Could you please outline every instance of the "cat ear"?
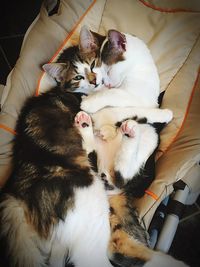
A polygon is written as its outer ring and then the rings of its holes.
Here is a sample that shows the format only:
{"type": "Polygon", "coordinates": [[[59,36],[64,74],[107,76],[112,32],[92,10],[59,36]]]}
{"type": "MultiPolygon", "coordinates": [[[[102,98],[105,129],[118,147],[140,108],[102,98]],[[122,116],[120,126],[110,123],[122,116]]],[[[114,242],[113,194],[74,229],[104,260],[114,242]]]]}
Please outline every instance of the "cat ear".
{"type": "Polygon", "coordinates": [[[61,82],[63,79],[67,69],[68,69],[68,64],[66,63],[46,63],[48,64],[44,64],[42,67],[45,72],[55,79],[57,80],[55,81],[61,82]]]}
{"type": "Polygon", "coordinates": [[[89,53],[94,51],[97,50],[98,46],[96,39],[90,30],[85,26],[84,25],[81,29],[80,33],[79,42],[79,46],[80,50],[84,53],[89,53]]]}
{"type": "Polygon", "coordinates": [[[108,33],[108,41],[111,43],[112,47],[113,47],[121,52],[127,51],[126,50],[126,39],[125,35],[115,30],[109,30],[108,33]]]}

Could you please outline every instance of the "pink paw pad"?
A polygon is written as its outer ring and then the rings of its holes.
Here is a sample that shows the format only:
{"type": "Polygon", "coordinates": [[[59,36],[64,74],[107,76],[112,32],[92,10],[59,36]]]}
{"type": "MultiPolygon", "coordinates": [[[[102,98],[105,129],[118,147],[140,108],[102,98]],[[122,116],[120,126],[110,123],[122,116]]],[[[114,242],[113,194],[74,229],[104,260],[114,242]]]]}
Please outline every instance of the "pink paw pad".
{"type": "Polygon", "coordinates": [[[75,118],[75,124],[77,127],[86,128],[84,127],[89,127],[91,124],[91,120],[90,116],[86,113],[82,111],[81,111],[79,112],[78,112],[75,118]]]}
{"type": "Polygon", "coordinates": [[[128,121],[124,121],[121,126],[121,130],[124,135],[128,137],[132,137],[131,138],[135,137],[135,127],[137,124],[136,122],[131,120],[126,120],[128,121]]]}

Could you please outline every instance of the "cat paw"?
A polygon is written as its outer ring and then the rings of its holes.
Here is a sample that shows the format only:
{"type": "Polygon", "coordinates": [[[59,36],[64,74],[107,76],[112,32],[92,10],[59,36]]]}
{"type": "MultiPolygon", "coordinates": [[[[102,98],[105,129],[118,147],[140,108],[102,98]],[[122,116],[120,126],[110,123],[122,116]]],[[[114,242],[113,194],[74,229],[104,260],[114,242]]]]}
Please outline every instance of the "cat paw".
{"type": "Polygon", "coordinates": [[[95,135],[101,138],[102,140],[107,141],[111,140],[115,138],[117,134],[116,128],[114,126],[110,125],[105,125],[103,126],[98,130],[95,131],[95,135]]]}
{"type": "Polygon", "coordinates": [[[92,125],[92,121],[91,118],[86,112],[80,111],[80,113],[79,111],[75,117],[75,124],[77,128],[83,128],[88,127],[92,125]]]}
{"type": "Polygon", "coordinates": [[[110,83],[109,83],[104,82],[104,85],[107,86],[105,87],[109,89],[113,88],[112,84],[110,83]]]}
{"type": "Polygon", "coordinates": [[[163,119],[164,121],[163,122],[169,123],[173,118],[173,112],[171,110],[167,109],[164,109],[162,110],[164,114],[163,115],[163,119]]]}
{"type": "Polygon", "coordinates": [[[91,117],[86,113],[82,111],[81,111],[77,113],[74,120],[74,124],[77,128],[82,138],[82,147],[86,152],[88,156],[92,151],[92,154],[95,150],[96,152],[96,147],[94,137],[92,123],[91,117]]]}
{"type": "Polygon", "coordinates": [[[122,133],[123,134],[128,137],[133,138],[135,137],[139,129],[138,127],[138,123],[136,121],[132,120],[127,120],[122,123],[120,128],[122,133]]]}
{"type": "Polygon", "coordinates": [[[107,74],[104,74],[103,77],[103,83],[106,88],[109,89],[111,88],[111,81],[107,74]]]}

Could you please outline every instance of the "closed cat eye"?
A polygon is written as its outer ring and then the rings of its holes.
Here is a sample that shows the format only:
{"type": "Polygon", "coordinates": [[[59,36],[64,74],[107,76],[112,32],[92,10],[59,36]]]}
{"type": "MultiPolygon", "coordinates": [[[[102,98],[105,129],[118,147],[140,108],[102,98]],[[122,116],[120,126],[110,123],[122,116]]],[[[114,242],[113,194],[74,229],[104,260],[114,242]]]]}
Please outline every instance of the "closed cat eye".
{"type": "Polygon", "coordinates": [[[80,80],[85,78],[81,75],[78,75],[73,78],[75,80],[80,80]]]}

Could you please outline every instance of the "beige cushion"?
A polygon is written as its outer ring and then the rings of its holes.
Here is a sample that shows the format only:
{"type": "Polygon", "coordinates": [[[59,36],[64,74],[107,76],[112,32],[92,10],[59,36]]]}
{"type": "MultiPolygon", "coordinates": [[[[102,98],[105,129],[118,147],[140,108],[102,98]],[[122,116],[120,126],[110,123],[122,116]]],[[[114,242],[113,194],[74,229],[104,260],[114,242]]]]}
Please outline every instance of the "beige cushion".
{"type": "Polygon", "coordinates": [[[43,4],[39,15],[27,33],[17,64],[8,77],[1,101],[2,111],[0,118],[0,185],[3,185],[9,173],[11,144],[16,120],[23,102],[28,96],[42,92],[53,86],[54,82],[42,72],[41,65],[50,61],[55,61],[59,53],[66,47],[77,42],[77,37],[81,26],[85,24],[95,31],[104,34],[106,30],[113,28],[136,35],[142,39],[148,44],[158,68],[161,81],[161,91],[166,90],[162,107],[167,107],[172,109],[174,113],[174,119],[161,133],[161,142],[157,158],[156,178],[144,197],[136,202],[141,216],[147,227],[156,208],[162,199],[173,190],[172,186],[174,182],[180,179],[184,179],[189,170],[193,167],[197,168],[200,157],[200,114],[199,109],[200,89],[199,85],[200,25],[200,3],[196,0],[189,1],[185,0],[161,0],[138,1],[128,0],[124,1],[118,0],[98,0],[94,1],[86,0],[61,0],[58,14],[49,17],[43,4]]]}

